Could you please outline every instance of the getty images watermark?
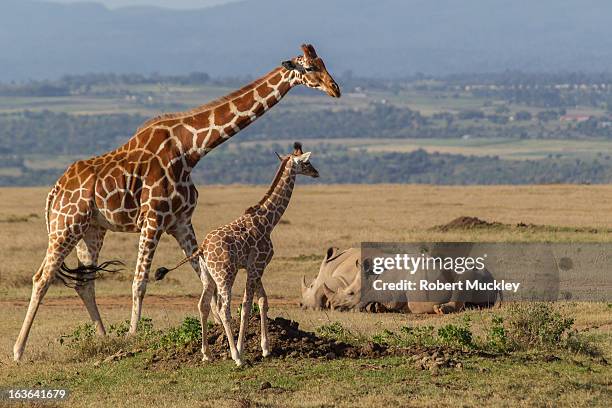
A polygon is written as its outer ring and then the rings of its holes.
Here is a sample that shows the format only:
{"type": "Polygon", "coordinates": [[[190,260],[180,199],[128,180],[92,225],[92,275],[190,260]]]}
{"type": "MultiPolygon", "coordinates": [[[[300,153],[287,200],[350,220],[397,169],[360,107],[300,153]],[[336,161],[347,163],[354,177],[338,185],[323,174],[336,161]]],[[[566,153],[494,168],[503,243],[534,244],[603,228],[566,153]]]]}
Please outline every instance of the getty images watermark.
{"type": "Polygon", "coordinates": [[[602,243],[585,244],[527,243],[361,243],[361,285],[362,303],[379,302],[383,303],[403,300],[418,302],[439,302],[458,301],[479,305],[492,304],[501,299],[512,301],[550,301],[565,300],[588,301],[612,301],[612,244],[602,243]]]}
{"type": "Polygon", "coordinates": [[[374,290],[383,291],[387,290],[412,291],[468,291],[472,290],[479,291],[511,291],[515,293],[519,290],[520,282],[490,280],[482,279],[483,276],[475,276],[471,279],[462,279],[461,275],[475,271],[482,272],[486,269],[485,262],[487,255],[475,257],[430,256],[424,253],[418,254],[410,254],[405,253],[392,256],[377,256],[371,259],[373,274],[380,275],[389,270],[402,271],[412,276],[424,271],[451,271],[460,276],[451,276],[450,282],[441,272],[435,280],[421,279],[417,281],[409,279],[402,279],[398,281],[386,282],[382,279],[376,279],[371,283],[374,290]]]}

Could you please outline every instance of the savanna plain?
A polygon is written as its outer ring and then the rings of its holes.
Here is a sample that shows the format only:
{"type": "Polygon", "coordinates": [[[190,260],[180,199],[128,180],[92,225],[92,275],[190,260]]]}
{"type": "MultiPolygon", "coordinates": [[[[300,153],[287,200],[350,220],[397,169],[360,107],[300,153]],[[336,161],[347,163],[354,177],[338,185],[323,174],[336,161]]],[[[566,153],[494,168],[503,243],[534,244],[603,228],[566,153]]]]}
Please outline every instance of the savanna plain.
{"type": "MultiPolygon", "coordinates": [[[[432,370],[419,367],[406,345],[407,353],[367,358],[314,358],[298,355],[262,360],[251,355],[252,364],[239,370],[227,356],[217,355],[213,362],[150,364],[164,354],[156,340],[123,338],[120,328],[129,315],[131,304],[131,279],[137,253],[138,237],[133,234],[108,233],[100,260],[119,259],[126,263],[126,271],[103,275],[96,283],[98,303],[106,326],[116,328],[107,339],[83,339],[89,317],[74,290],[56,283],[51,287],[36,317],[22,363],[12,362],[12,347],[24,317],[31,288],[31,277],[40,264],[47,244],[43,210],[47,188],[0,188],[0,386],[4,388],[69,388],[70,399],[43,406],[240,406],[428,406],[609,406],[612,399],[612,370],[607,362],[612,354],[612,304],[564,302],[549,305],[550,311],[573,321],[567,332],[580,341],[581,347],[536,347],[514,350],[482,348],[476,353],[472,343],[491,344],[492,338],[504,337],[490,327],[513,313],[511,304],[494,310],[473,310],[446,316],[305,311],[299,308],[301,276],[314,279],[326,248],[358,246],[361,241],[612,242],[612,186],[576,185],[461,187],[414,185],[298,185],[289,208],[274,232],[275,257],[262,278],[270,298],[270,317],[282,317],[299,322],[300,328],[344,341],[392,343],[396,333],[422,333],[450,327],[457,331],[443,338],[454,340],[455,363],[432,370]],[[437,227],[461,216],[472,216],[500,224],[471,228],[441,229],[437,227]]],[[[158,339],[185,326],[186,317],[196,316],[201,284],[192,269],[184,265],[160,282],[149,282],[143,310],[152,336],[158,339]]],[[[208,231],[235,218],[262,196],[267,186],[199,186],[200,198],[193,222],[200,240],[208,231]]],[[[156,253],[153,268],[174,265],[183,255],[171,237],[165,235],[156,253]]],[[[244,285],[243,272],[234,287],[235,315],[244,285]]],[[[165,348],[181,348],[185,343],[166,341],[165,348]]],[[[73,253],[67,262],[73,267],[77,263],[73,253]]],[[[0,401],[0,405],[19,406],[14,402],[0,401]]]]}

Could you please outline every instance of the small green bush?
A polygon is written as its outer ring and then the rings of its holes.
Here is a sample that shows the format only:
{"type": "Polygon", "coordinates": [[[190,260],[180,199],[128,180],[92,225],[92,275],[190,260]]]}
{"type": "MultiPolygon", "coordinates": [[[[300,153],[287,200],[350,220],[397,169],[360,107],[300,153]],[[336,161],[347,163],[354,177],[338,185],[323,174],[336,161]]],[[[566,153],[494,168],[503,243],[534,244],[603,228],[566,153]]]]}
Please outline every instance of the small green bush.
{"type": "Polygon", "coordinates": [[[131,345],[132,340],[126,337],[104,336],[97,336],[93,324],[89,323],[78,326],[72,333],[60,335],[59,343],[68,347],[74,354],[74,358],[79,361],[83,361],[97,356],[114,354],[118,351],[131,345]]]}
{"type": "Polygon", "coordinates": [[[188,316],[183,321],[180,326],[171,328],[161,335],[157,344],[158,347],[163,347],[167,348],[172,347],[183,347],[191,343],[197,342],[201,342],[201,325],[199,319],[192,316],[188,316]]]}
{"type": "Polygon", "coordinates": [[[319,336],[347,342],[351,342],[355,340],[356,336],[350,331],[344,327],[342,325],[340,322],[334,322],[329,324],[320,326],[314,330],[319,336]]]}
{"type": "Polygon", "coordinates": [[[381,332],[372,336],[372,341],[379,344],[390,345],[395,345],[401,343],[401,336],[400,336],[389,330],[386,329],[381,332]]]}
{"type": "Polygon", "coordinates": [[[430,346],[437,345],[437,340],[434,334],[434,330],[433,326],[405,326],[400,329],[399,334],[386,329],[372,336],[372,341],[376,343],[392,346],[404,347],[421,346],[430,346]]]}
{"type": "Polygon", "coordinates": [[[545,303],[522,303],[510,305],[507,321],[506,335],[513,350],[526,350],[536,348],[556,348],[561,344],[562,340],[566,338],[575,321],[572,318],[566,317],[554,309],[551,304],[545,303]]]}
{"type": "Polygon", "coordinates": [[[425,346],[434,345],[436,341],[434,334],[434,326],[417,326],[413,327],[405,326],[400,329],[400,333],[402,334],[402,338],[405,344],[410,345],[425,346]]]}
{"type": "Polygon", "coordinates": [[[87,323],[78,326],[74,329],[72,333],[66,334],[62,334],[58,339],[60,345],[65,345],[71,349],[75,349],[79,347],[81,343],[88,341],[94,338],[96,334],[96,331],[92,323],[87,323]]]}
{"type": "Polygon", "coordinates": [[[469,319],[465,318],[461,325],[448,324],[439,328],[437,332],[439,339],[446,345],[461,348],[473,348],[474,346],[473,335],[470,326],[469,319]]]}
{"type": "Polygon", "coordinates": [[[98,336],[93,323],[88,323],[77,326],[71,333],[61,335],[58,340],[60,344],[65,346],[74,352],[76,359],[82,361],[93,357],[105,355],[110,355],[122,349],[142,347],[148,346],[149,339],[153,338],[158,333],[153,330],[153,324],[152,319],[146,317],[142,317],[138,325],[137,335],[131,336],[127,336],[129,329],[129,321],[125,321],[121,323],[108,325],[107,336],[98,336]]]}
{"type": "Polygon", "coordinates": [[[494,315],[491,320],[491,324],[488,329],[487,336],[486,348],[490,348],[494,351],[501,352],[507,351],[508,347],[508,340],[505,327],[504,326],[504,319],[500,316],[494,315]]]}
{"type": "MultiPolygon", "coordinates": [[[[153,329],[153,323],[151,318],[146,317],[142,317],[138,323],[136,337],[141,339],[150,337],[156,333],[153,329]]],[[[113,335],[117,337],[123,337],[127,335],[129,331],[130,321],[126,320],[122,322],[117,324],[111,324],[107,331],[108,335],[113,335]]]]}
{"type": "MultiPolygon", "coordinates": [[[[253,303],[252,305],[250,317],[252,317],[255,315],[259,315],[260,311],[259,306],[257,303],[253,303]]],[[[238,308],[237,313],[238,318],[241,318],[242,306],[242,304],[239,304],[238,308]]]]}

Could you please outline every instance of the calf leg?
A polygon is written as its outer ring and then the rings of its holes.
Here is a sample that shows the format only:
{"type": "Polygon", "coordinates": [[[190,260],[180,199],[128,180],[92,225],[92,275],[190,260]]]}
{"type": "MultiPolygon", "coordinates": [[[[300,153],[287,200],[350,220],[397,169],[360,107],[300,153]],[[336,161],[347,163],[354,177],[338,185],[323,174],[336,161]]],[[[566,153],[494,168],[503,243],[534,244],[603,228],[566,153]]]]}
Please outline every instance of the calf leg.
{"type": "MultiPolygon", "coordinates": [[[[172,234],[183,251],[186,257],[191,256],[198,248],[197,240],[191,223],[184,225],[177,228],[172,234]]],[[[221,324],[221,321],[217,307],[216,290],[214,290],[214,294],[211,298],[210,310],[212,310],[212,314],[216,324],[221,324]]],[[[198,259],[194,259],[190,262],[196,274],[200,277],[203,270],[199,263],[198,259]]]]}
{"type": "Polygon", "coordinates": [[[231,294],[232,286],[236,273],[236,268],[232,265],[225,264],[216,266],[215,268],[211,268],[211,265],[207,262],[208,269],[216,284],[220,303],[220,317],[225,330],[226,335],[229,345],[231,356],[238,366],[242,366],[243,363],[237,351],[231,326],[231,294]]]}
{"type": "Polygon", "coordinates": [[[211,358],[210,352],[208,346],[207,334],[208,324],[207,320],[210,309],[210,302],[212,297],[215,284],[203,264],[203,262],[200,257],[201,274],[201,278],[203,285],[203,290],[198,305],[200,317],[202,336],[202,361],[209,361],[211,358]]]}
{"type": "Polygon", "coordinates": [[[253,302],[253,298],[256,287],[257,282],[255,278],[248,271],[248,275],[244,294],[243,299],[241,311],[241,320],[238,339],[237,346],[237,351],[240,359],[242,359],[244,348],[244,344],[246,333],[248,329],[248,325],[253,302]]]}
{"type": "Polygon", "coordinates": [[[260,312],[261,334],[261,342],[262,354],[264,358],[270,355],[268,335],[268,319],[267,315],[268,309],[268,304],[267,295],[263,286],[261,280],[259,280],[258,295],[258,304],[260,312]]]}

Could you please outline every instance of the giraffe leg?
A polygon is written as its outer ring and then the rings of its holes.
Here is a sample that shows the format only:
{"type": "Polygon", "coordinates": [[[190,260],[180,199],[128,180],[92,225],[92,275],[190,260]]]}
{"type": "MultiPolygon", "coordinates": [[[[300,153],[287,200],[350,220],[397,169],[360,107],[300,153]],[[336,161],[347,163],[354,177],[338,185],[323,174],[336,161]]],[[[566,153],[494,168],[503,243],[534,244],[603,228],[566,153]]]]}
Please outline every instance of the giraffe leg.
{"type": "Polygon", "coordinates": [[[268,304],[267,295],[263,286],[263,285],[260,279],[258,282],[258,304],[260,312],[261,334],[261,342],[262,354],[264,358],[270,355],[269,345],[268,328],[268,319],[267,315],[268,309],[268,304]]]}
{"type": "MultiPolygon", "coordinates": [[[[88,266],[97,265],[99,253],[102,246],[106,230],[100,227],[91,226],[85,234],[82,240],[78,243],[76,247],[79,264],[88,266]]],[[[96,328],[98,334],[104,336],[106,333],[95,299],[95,280],[91,280],[86,282],[79,282],[75,287],[76,292],[82,300],[96,328]]]]}
{"type": "Polygon", "coordinates": [[[213,321],[214,319],[215,324],[222,324],[222,321],[220,315],[218,298],[219,298],[216,287],[214,288],[213,289],[213,293],[211,297],[210,304],[210,308],[212,311],[213,321]]]}
{"type": "Polygon", "coordinates": [[[210,361],[211,357],[208,345],[207,335],[208,325],[207,321],[210,308],[210,302],[215,284],[205,267],[203,260],[200,258],[201,279],[203,284],[203,290],[198,305],[200,317],[202,336],[202,354],[203,356],[202,361],[210,361]]]}
{"type": "Polygon", "coordinates": [[[26,315],[20,332],[13,349],[14,357],[14,361],[19,361],[24,351],[31,327],[41,302],[45,295],[56,273],[66,257],[71,251],[80,237],[69,236],[68,238],[58,238],[50,240],[46,257],[38,271],[33,277],[33,284],[31,297],[26,315]]]}
{"type": "MultiPolygon", "coordinates": [[[[198,249],[198,244],[192,224],[190,223],[178,227],[172,232],[172,236],[174,237],[186,256],[190,256],[198,249]]],[[[214,293],[211,297],[210,303],[210,308],[212,312],[213,318],[216,324],[221,324],[221,321],[217,305],[217,300],[216,289],[213,289],[214,293]]],[[[197,258],[191,261],[192,268],[200,278],[202,269],[197,258]]]]}
{"type": "Polygon", "coordinates": [[[150,269],[152,261],[157,245],[163,231],[154,224],[150,222],[145,225],[141,232],[139,244],[139,252],[135,274],[132,287],[132,311],[130,324],[129,335],[135,334],[137,330],[137,325],[140,319],[142,310],[142,304],[146,289],[150,269]]]}
{"type": "Polygon", "coordinates": [[[249,270],[242,303],[241,314],[241,320],[240,324],[238,340],[237,345],[237,350],[239,359],[242,359],[244,348],[244,344],[246,333],[248,329],[248,324],[252,307],[255,288],[256,282],[256,278],[249,270]]]}
{"type": "Polygon", "coordinates": [[[231,284],[229,285],[225,282],[216,282],[219,293],[220,301],[220,315],[226,334],[230,349],[231,357],[239,367],[243,365],[243,363],[237,351],[231,326],[231,312],[230,308],[231,294],[231,284]]]}

